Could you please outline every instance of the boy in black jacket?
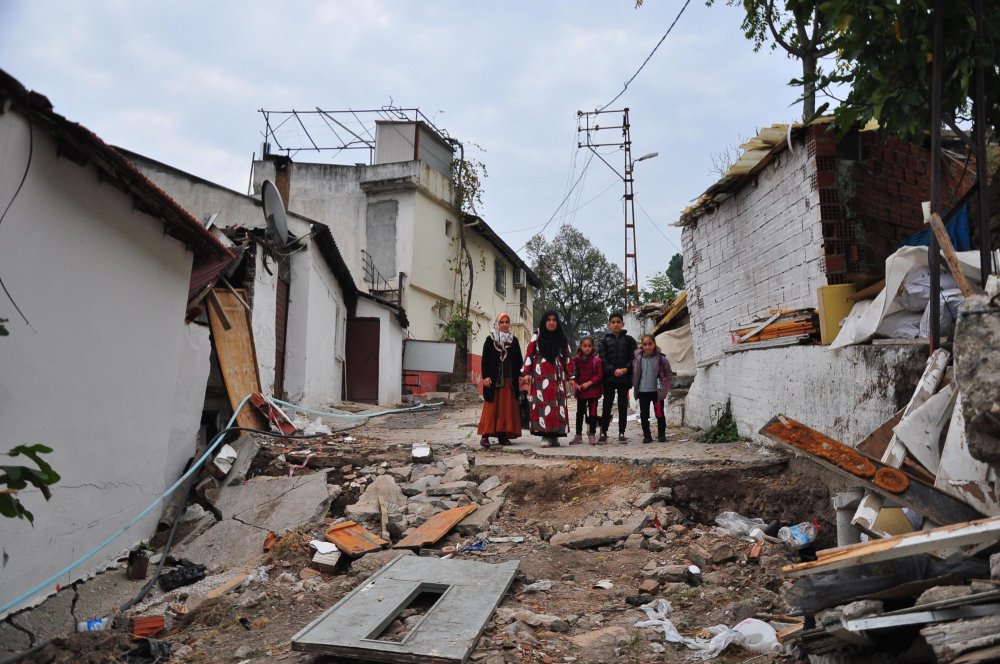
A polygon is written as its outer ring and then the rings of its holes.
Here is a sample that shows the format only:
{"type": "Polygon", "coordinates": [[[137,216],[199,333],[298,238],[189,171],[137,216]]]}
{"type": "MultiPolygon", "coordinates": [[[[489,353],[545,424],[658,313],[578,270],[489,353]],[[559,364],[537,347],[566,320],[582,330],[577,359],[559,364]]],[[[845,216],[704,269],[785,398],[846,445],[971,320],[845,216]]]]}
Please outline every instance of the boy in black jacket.
{"type": "Polygon", "coordinates": [[[601,420],[601,431],[599,442],[603,443],[607,442],[607,433],[610,425],[612,408],[616,395],[618,399],[618,412],[619,442],[626,443],[625,433],[628,404],[628,394],[632,381],[632,361],[638,346],[637,341],[624,330],[623,313],[614,312],[610,315],[608,326],[610,332],[599,342],[598,349],[603,368],[603,408],[601,420]]]}

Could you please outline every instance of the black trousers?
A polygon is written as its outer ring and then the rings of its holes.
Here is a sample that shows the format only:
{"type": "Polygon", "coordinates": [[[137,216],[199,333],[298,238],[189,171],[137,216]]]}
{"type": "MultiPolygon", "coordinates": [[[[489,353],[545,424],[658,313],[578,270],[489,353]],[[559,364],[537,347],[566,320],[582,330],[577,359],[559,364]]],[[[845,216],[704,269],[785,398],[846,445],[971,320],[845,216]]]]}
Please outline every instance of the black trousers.
{"type": "Polygon", "coordinates": [[[601,423],[601,429],[603,433],[607,432],[610,425],[612,408],[616,394],[618,399],[618,419],[619,433],[624,434],[626,428],[627,420],[628,398],[629,386],[620,386],[608,385],[604,387],[603,404],[601,423]]]}
{"type": "Polygon", "coordinates": [[[647,437],[651,435],[650,422],[650,405],[653,404],[654,408],[654,415],[656,419],[658,436],[665,435],[666,426],[664,401],[659,399],[657,392],[639,392],[637,396],[640,408],[640,420],[643,433],[647,437]]]}
{"type": "Polygon", "coordinates": [[[598,398],[591,398],[587,399],[581,398],[577,398],[576,425],[576,434],[582,434],[582,427],[585,416],[588,427],[588,433],[592,434],[596,433],[598,424],[597,407],[598,398]]]}

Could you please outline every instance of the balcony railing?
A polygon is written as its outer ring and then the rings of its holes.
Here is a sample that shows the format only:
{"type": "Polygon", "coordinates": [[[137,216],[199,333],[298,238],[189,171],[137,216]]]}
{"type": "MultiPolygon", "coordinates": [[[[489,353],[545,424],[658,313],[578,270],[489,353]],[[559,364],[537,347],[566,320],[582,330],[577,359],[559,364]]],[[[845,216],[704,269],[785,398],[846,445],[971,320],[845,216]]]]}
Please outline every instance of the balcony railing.
{"type": "Polygon", "coordinates": [[[514,303],[508,303],[506,311],[510,318],[512,327],[519,325],[527,329],[533,329],[533,319],[531,309],[525,305],[514,303]]]}
{"type": "Polygon", "coordinates": [[[361,250],[362,255],[364,280],[369,286],[369,292],[387,301],[395,303],[399,302],[399,292],[398,285],[393,285],[380,273],[375,265],[371,255],[366,250],[361,250]]]}

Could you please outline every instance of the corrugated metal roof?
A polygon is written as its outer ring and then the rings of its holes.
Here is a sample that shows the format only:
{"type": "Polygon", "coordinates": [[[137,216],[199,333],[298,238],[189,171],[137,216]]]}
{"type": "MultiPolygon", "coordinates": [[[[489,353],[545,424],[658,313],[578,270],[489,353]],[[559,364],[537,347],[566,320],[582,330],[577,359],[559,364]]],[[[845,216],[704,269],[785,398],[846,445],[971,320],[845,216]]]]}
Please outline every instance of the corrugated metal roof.
{"type": "MultiPolygon", "coordinates": [[[[691,205],[682,212],[679,220],[670,225],[677,227],[687,226],[693,223],[701,216],[709,212],[747,183],[770,162],[774,155],[778,154],[788,146],[788,140],[803,129],[802,123],[781,123],[760,130],[757,135],[740,146],[743,151],[734,164],[691,205]]],[[[809,124],[825,124],[832,121],[832,116],[826,116],[813,121],[809,124]]]]}

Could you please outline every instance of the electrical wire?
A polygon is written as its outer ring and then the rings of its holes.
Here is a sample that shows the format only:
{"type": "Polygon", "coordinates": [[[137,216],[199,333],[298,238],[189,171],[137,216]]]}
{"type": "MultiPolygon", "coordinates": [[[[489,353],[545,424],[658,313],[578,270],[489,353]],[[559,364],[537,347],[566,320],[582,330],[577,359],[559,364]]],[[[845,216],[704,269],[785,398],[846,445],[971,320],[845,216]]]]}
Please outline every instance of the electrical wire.
{"type": "Polygon", "coordinates": [[[636,71],[628,81],[626,81],[623,88],[617,95],[604,105],[598,108],[597,111],[602,111],[620,98],[627,90],[629,86],[635,79],[651,59],[657,50],[671,32],[674,27],[688,6],[691,0],[686,0],[684,4],[673,21],[659,41],[636,71]]]}
{"type": "MultiPolygon", "coordinates": [[[[9,201],[0,217],[0,223],[1,225],[21,191],[30,170],[33,158],[33,127],[29,118],[27,122],[28,126],[29,147],[27,159],[21,179],[13,195],[9,201]]],[[[0,286],[7,297],[17,312],[32,331],[35,331],[30,322],[12,296],[0,275],[0,286]]]]}
{"type": "Polygon", "coordinates": [[[546,221],[541,230],[534,234],[520,247],[516,253],[520,253],[532,239],[542,234],[551,223],[570,197],[585,175],[593,159],[593,152],[591,154],[584,166],[580,175],[555,210],[550,218],[546,221]]]}
{"type": "Polygon", "coordinates": [[[636,199],[635,203],[645,215],[651,224],[657,232],[680,253],[683,253],[682,249],[675,244],[659,227],[655,222],[651,216],[636,199]]]}

